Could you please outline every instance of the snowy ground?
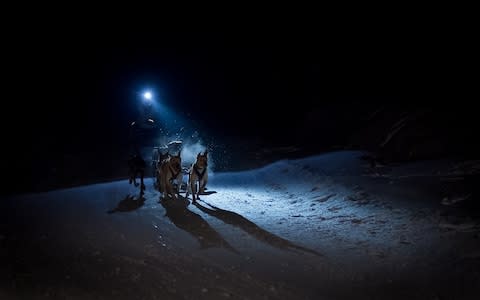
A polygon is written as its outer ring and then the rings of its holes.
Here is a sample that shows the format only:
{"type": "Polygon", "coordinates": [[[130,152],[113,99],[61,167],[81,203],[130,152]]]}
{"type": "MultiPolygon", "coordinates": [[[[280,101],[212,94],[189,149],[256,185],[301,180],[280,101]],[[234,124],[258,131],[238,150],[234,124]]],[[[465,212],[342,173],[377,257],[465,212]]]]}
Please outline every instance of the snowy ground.
{"type": "Polygon", "coordinates": [[[143,198],[127,180],[2,199],[0,210],[0,299],[477,299],[480,289],[480,225],[476,210],[462,208],[478,208],[476,195],[461,189],[446,189],[446,185],[457,181],[453,162],[441,161],[372,169],[360,158],[361,152],[340,151],[302,159],[280,161],[259,169],[240,172],[211,174],[207,192],[195,206],[185,199],[160,201],[151,179],[147,179],[147,190],[143,198]]]}

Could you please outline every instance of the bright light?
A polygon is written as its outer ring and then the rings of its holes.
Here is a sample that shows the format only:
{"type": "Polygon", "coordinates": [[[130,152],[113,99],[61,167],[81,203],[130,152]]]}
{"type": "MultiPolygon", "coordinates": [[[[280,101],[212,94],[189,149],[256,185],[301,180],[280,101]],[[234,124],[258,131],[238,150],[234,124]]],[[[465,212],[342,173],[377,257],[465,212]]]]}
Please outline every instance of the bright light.
{"type": "Polygon", "coordinates": [[[143,95],[145,99],[150,100],[152,99],[152,95],[151,92],[148,91],[143,94],[143,95]]]}

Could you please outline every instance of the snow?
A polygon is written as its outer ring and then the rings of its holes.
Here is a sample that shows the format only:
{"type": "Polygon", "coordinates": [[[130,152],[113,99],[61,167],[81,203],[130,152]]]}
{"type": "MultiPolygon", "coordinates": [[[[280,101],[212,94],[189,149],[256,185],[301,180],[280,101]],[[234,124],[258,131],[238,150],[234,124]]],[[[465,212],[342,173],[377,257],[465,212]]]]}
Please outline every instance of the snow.
{"type": "Polygon", "coordinates": [[[207,194],[201,195],[198,204],[191,204],[191,199],[160,200],[152,179],[146,179],[147,190],[141,199],[138,189],[124,180],[35,194],[13,196],[2,200],[0,235],[1,254],[0,293],[1,299],[44,298],[64,299],[393,299],[473,299],[480,289],[479,264],[480,260],[479,226],[475,218],[452,219],[444,210],[450,208],[442,204],[440,173],[447,176],[452,164],[442,161],[428,162],[373,169],[359,158],[364,154],[357,151],[339,151],[300,159],[285,159],[261,168],[246,171],[210,173],[207,194]]]}

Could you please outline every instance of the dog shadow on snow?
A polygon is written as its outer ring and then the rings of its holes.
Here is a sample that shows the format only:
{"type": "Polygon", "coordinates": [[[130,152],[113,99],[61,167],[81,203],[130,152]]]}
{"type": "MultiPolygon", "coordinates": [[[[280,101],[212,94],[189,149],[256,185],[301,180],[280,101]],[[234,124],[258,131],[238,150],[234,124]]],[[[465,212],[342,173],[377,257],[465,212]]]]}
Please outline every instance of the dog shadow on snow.
{"type": "Polygon", "coordinates": [[[114,209],[108,211],[109,214],[117,212],[127,212],[135,210],[143,206],[145,201],[145,198],[143,197],[143,193],[140,193],[140,195],[136,197],[132,195],[128,194],[125,198],[120,201],[114,209]]]}
{"type": "Polygon", "coordinates": [[[199,199],[194,205],[201,211],[207,214],[217,218],[225,223],[239,228],[255,238],[272,246],[284,250],[295,250],[309,253],[318,256],[324,256],[316,251],[295,244],[263,229],[251,221],[236,213],[231,211],[221,209],[199,199]],[[205,205],[199,204],[199,201],[203,202],[205,205]]]}
{"type": "Polygon", "coordinates": [[[200,245],[201,249],[211,248],[215,247],[218,248],[220,247],[225,248],[237,254],[240,254],[232,246],[199,215],[193,212],[187,208],[190,203],[188,199],[181,196],[177,199],[165,198],[160,199],[159,203],[165,208],[166,215],[176,227],[185,231],[197,239],[197,240],[200,245]]]}

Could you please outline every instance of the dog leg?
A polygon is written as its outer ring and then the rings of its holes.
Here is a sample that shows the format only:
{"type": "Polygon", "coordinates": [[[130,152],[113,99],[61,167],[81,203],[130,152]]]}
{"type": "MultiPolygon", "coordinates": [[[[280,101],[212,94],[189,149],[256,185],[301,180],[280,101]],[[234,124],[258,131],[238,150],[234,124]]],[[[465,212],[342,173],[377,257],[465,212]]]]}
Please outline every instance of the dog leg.
{"type": "Polygon", "coordinates": [[[188,199],[189,194],[192,193],[191,184],[192,180],[192,176],[189,172],[186,185],[186,191],[185,198],[188,199]]]}
{"type": "Polygon", "coordinates": [[[133,182],[134,177],[134,173],[132,169],[130,169],[128,173],[129,177],[129,184],[132,184],[133,182]]]}
{"type": "Polygon", "coordinates": [[[160,192],[164,191],[162,189],[161,180],[161,176],[160,169],[158,169],[156,173],[156,187],[160,192]]]}
{"type": "Polygon", "coordinates": [[[173,186],[171,182],[166,183],[167,195],[171,195],[175,200],[177,200],[177,196],[174,190],[173,186]]]}
{"type": "Polygon", "coordinates": [[[161,197],[164,198],[165,196],[166,189],[165,180],[164,178],[160,178],[160,181],[159,190],[161,194],[161,197]]]}
{"type": "Polygon", "coordinates": [[[196,187],[196,183],[193,179],[190,183],[190,187],[192,192],[192,203],[195,203],[196,201],[196,192],[197,194],[196,187]]]}
{"type": "Polygon", "coordinates": [[[208,180],[208,172],[205,171],[205,172],[203,176],[199,182],[199,193],[201,194],[205,193],[206,187],[208,180]]]}
{"type": "Polygon", "coordinates": [[[141,191],[145,190],[146,188],[146,187],[144,183],[144,171],[141,171],[140,175],[141,187],[141,191]]]}
{"type": "Polygon", "coordinates": [[[177,196],[180,197],[180,192],[183,181],[183,174],[184,173],[180,172],[176,179],[177,181],[177,196]]]}
{"type": "Polygon", "coordinates": [[[200,199],[201,190],[202,188],[200,184],[202,182],[198,181],[196,182],[197,194],[197,199],[200,199]],[[198,188],[197,186],[198,184],[198,188]]]}
{"type": "Polygon", "coordinates": [[[190,189],[190,184],[191,183],[187,182],[186,193],[185,192],[185,197],[187,200],[189,195],[190,189]]]}
{"type": "Polygon", "coordinates": [[[202,179],[199,183],[199,194],[203,194],[205,192],[206,180],[202,179]]]}

